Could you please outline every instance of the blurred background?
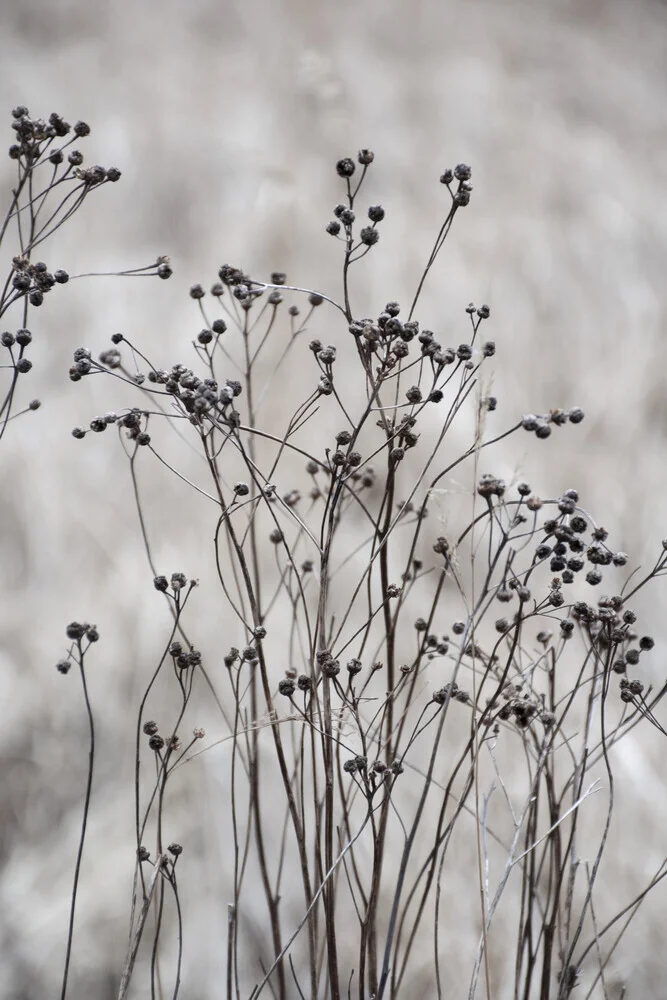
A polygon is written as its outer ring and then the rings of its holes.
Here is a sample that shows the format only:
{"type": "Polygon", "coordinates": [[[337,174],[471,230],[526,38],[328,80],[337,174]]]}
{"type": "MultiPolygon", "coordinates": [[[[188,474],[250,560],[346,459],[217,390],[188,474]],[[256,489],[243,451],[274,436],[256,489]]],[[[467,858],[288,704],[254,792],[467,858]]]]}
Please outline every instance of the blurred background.
{"type": "MultiPolygon", "coordinates": [[[[120,404],[113,379],[68,380],[71,352],[81,344],[97,355],[120,330],[162,366],[191,361],[191,342],[203,324],[187,290],[195,280],[209,287],[224,261],[266,278],[272,270],[286,270],[289,282],[340,295],[340,246],[323,231],[342,192],[334,162],[367,146],[376,152],[365,195],[387,209],[380,243],[358,268],[357,311],[375,315],[390,298],[407,303],[449,202],[438,176],[461,160],[472,165],[474,191],[426,285],[418,318],[447,344],[467,340],[467,302],[492,306],[486,332],[497,344],[493,390],[500,400],[494,426],[507,427],[523,413],[581,405],[587,420],[540,443],[531,434],[511,438],[489,470],[510,480],[526,477],[545,498],[572,486],[634,565],[651,563],[667,530],[667,356],[665,278],[667,271],[667,5],[657,0],[361,0],[324,3],[301,0],[117,0],[5,1],[0,8],[0,110],[9,146],[11,107],[25,103],[36,118],[56,112],[91,124],[92,136],[82,146],[88,161],[121,168],[122,180],[99,191],[48,246],[47,264],[74,273],[142,266],[167,253],[175,270],[171,281],[95,278],[58,287],[32,319],[34,367],[26,393],[43,402],[3,439],[0,538],[4,591],[0,611],[0,698],[4,707],[0,793],[0,996],[22,1000],[58,995],[86,761],[84,713],[76,677],[60,677],[53,666],[66,649],[64,626],[75,617],[97,623],[101,634],[90,682],[100,728],[96,781],[75,941],[72,998],[114,996],[125,948],[131,881],[133,706],[158,657],[170,620],[152,588],[125,459],[113,435],[75,442],[70,429],[120,404]]],[[[190,774],[174,836],[199,858],[191,868],[185,997],[219,998],[227,902],[215,897],[216,872],[225,865],[225,846],[216,835],[215,791],[224,809],[224,754],[190,774]]],[[[652,729],[621,747],[617,767],[625,783],[612,890],[630,899],[665,854],[667,821],[662,738],[652,729]]],[[[196,499],[146,466],[142,483],[151,541],[160,571],[205,575],[213,529],[198,520],[196,499]]],[[[667,897],[660,887],[618,949],[610,990],[628,983],[628,997],[662,996],[665,966],[661,927],[667,897]]],[[[664,680],[665,591],[658,587],[639,605],[658,643],[643,679],[664,680]]],[[[232,640],[200,599],[190,621],[202,647],[227,648],[232,640]]],[[[335,344],[346,332],[333,313],[318,312],[312,334],[335,344]]],[[[14,166],[6,158],[0,166],[2,196],[8,204],[14,166]]],[[[278,384],[287,402],[298,387],[297,371],[278,384]]]]}

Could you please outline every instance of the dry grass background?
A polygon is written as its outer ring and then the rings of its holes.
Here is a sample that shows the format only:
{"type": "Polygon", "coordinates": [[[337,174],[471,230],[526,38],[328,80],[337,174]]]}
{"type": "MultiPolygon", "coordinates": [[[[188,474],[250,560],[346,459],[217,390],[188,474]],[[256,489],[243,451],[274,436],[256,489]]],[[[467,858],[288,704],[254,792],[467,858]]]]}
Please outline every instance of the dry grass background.
{"type": "MultiPolygon", "coordinates": [[[[167,617],[151,586],[122,453],[111,437],[75,442],[69,430],[119,402],[112,380],[89,379],[74,387],[66,377],[72,351],[82,343],[97,354],[120,329],[165,367],[188,358],[188,346],[202,324],[186,291],[193,281],[211,282],[224,260],[263,276],[278,268],[298,283],[337,293],[340,248],[322,231],[339,196],[333,163],[366,145],[377,154],[366,194],[387,207],[381,245],[364,262],[358,312],[376,311],[390,298],[405,300],[423,264],[445,203],[437,176],[460,159],[473,164],[475,191],[427,288],[419,319],[450,343],[465,339],[463,306],[471,299],[491,303],[500,421],[558,406],[583,405],[587,421],[537,448],[534,436],[512,439],[491,471],[511,479],[520,473],[545,497],[573,485],[635,563],[649,561],[667,527],[665,276],[667,272],[667,5],[657,2],[455,0],[306,2],[302,0],[211,0],[95,3],[6,0],[0,12],[0,104],[8,129],[10,107],[25,102],[33,114],[83,118],[94,128],[86,150],[92,160],[123,169],[122,182],[99,193],[52,244],[46,262],[73,272],[147,264],[161,253],[170,253],[176,273],[169,283],[96,279],[59,288],[35,316],[31,392],[44,403],[3,441],[0,538],[4,593],[0,608],[1,810],[0,995],[16,1000],[56,996],[64,944],[69,888],[86,762],[83,715],[77,686],[52,668],[64,648],[64,624],[75,617],[97,622],[103,639],[93,653],[92,695],[100,726],[98,768],[77,930],[72,997],[110,997],[124,951],[130,886],[132,718],[136,697],[166,635],[167,617]]],[[[184,997],[220,997],[224,934],[224,747],[191,771],[174,806],[174,831],[191,858],[185,900],[188,924],[184,997]]],[[[618,764],[623,791],[606,891],[625,900],[665,853],[664,745],[653,730],[624,744],[618,764]]],[[[211,532],[195,499],[146,463],[143,478],[150,531],[160,569],[207,578],[211,532]]],[[[664,996],[663,888],[640,915],[618,956],[615,975],[629,985],[628,997],[664,996]]],[[[191,630],[211,662],[232,640],[203,586],[192,607],[191,630]]],[[[476,920],[473,886],[451,887],[469,921],[457,919],[452,954],[476,920]]],[[[663,675],[665,593],[653,591],[656,678],[663,675]]],[[[275,411],[298,390],[298,367],[276,382],[275,411]]],[[[329,343],[344,334],[321,309],[312,334],[329,343]]],[[[452,969],[451,997],[462,995],[466,977],[452,969]]],[[[202,703],[200,723],[215,732],[215,715],[202,703]]],[[[502,935],[494,944],[494,959],[502,969],[502,935]]],[[[4,192],[10,183],[8,160],[0,167],[4,192]]]]}

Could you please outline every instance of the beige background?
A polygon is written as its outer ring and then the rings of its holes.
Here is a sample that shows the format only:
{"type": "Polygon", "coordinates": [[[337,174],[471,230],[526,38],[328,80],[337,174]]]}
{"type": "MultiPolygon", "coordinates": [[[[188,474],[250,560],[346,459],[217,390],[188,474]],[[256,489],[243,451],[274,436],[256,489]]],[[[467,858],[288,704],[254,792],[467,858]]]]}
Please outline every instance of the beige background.
{"type": "MultiPolygon", "coordinates": [[[[263,276],[277,267],[299,284],[339,293],[339,247],[322,231],[340,194],[332,164],[366,145],[377,153],[366,196],[386,206],[381,243],[365,262],[358,293],[359,312],[378,311],[389,298],[405,300],[423,263],[445,204],[439,173],[460,160],[472,163],[475,191],[426,289],[420,320],[454,344],[465,339],[463,306],[470,300],[491,303],[500,427],[526,412],[582,404],[588,419],[540,445],[527,435],[510,440],[491,472],[528,478],[545,497],[573,485],[635,563],[649,563],[667,530],[665,515],[667,190],[667,5],[655,1],[343,0],[335,3],[222,0],[92,3],[6,0],[0,11],[0,104],[9,146],[9,110],[19,102],[44,118],[53,110],[93,126],[85,151],[92,161],[122,168],[122,181],[99,192],[48,248],[47,263],[73,272],[140,266],[167,252],[176,271],[170,283],[99,278],[58,288],[31,321],[35,337],[29,394],[44,403],[3,441],[0,517],[4,595],[0,610],[1,788],[0,995],[16,1000],[57,995],[85,761],[83,713],[76,679],[57,676],[52,666],[65,649],[63,625],[77,616],[97,622],[102,634],[90,683],[101,726],[98,771],[76,941],[72,997],[111,997],[124,948],[129,890],[131,807],[127,785],[132,753],[132,706],[162,642],[168,620],[151,587],[122,453],[112,436],[75,443],[69,430],[119,403],[114,384],[93,378],[73,387],[66,376],[72,350],[83,343],[97,354],[120,329],[166,366],[185,357],[201,322],[186,292],[193,280],[209,285],[224,260],[263,276]]],[[[201,807],[201,791],[224,793],[224,756],[192,775],[177,833],[194,857],[188,888],[187,997],[218,998],[225,919],[214,874],[227,863],[215,806],[201,807]]],[[[613,891],[626,898],[665,853],[664,743],[651,731],[621,753],[623,848],[613,857],[613,891]]],[[[143,482],[159,567],[205,576],[209,541],[186,494],[158,475],[143,482]]],[[[627,980],[630,997],[659,996],[665,968],[663,941],[665,890],[660,889],[619,952],[611,988],[627,980]]],[[[664,589],[643,604],[655,623],[654,680],[664,676],[664,589]]],[[[193,619],[203,646],[229,645],[203,598],[193,619]]],[[[324,313],[314,334],[331,343],[346,332],[324,313]]],[[[7,159],[0,169],[5,201],[11,175],[7,159]]],[[[288,373],[282,386],[286,397],[298,388],[288,373]]],[[[464,977],[451,994],[463,996],[464,977]]]]}

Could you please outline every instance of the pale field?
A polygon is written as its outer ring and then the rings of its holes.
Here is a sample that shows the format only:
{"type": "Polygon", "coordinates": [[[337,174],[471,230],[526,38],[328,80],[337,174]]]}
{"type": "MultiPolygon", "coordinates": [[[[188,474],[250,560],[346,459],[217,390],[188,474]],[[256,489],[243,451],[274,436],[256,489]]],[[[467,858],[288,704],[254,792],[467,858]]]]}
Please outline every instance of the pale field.
{"type": "MultiPolygon", "coordinates": [[[[466,302],[490,303],[499,427],[527,412],[582,405],[588,418],[542,443],[527,435],[509,438],[488,470],[509,479],[527,478],[543,497],[573,486],[635,565],[650,563],[667,531],[665,276],[667,272],[667,6],[658,2],[451,0],[317,3],[246,0],[85,3],[6,0],[0,12],[0,104],[9,145],[9,109],[20,102],[44,118],[52,111],[92,124],[87,157],[123,170],[121,182],[98,193],[48,247],[47,263],[74,272],[140,266],[169,253],[176,273],[169,282],[99,278],[59,287],[31,319],[35,340],[29,393],[43,402],[3,439],[0,535],[5,596],[0,607],[2,728],[0,920],[0,996],[20,1000],[57,996],[86,763],[84,714],[76,678],[57,675],[53,665],[65,649],[64,624],[77,617],[96,622],[102,637],[91,662],[90,686],[99,729],[96,781],[78,917],[71,997],[111,998],[124,955],[132,863],[131,778],[135,706],[167,633],[169,620],[151,585],[124,455],[112,434],[74,442],[70,428],[127,401],[110,379],[67,380],[72,350],[83,344],[97,354],[120,329],[162,366],[191,359],[191,340],[203,324],[186,291],[195,280],[207,286],[227,260],[261,277],[278,268],[296,283],[339,295],[341,250],[323,231],[341,194],[333,163],[366,145],[376,152],[366,196],[387,208],[381,242],[358,269],[358,314],[376,314],[388,299],[408,300],[446,204],[438,175],[461,160],[472,164],[475,191],[426,287],[418,319],[454,345],[465,338],[466,302]]],[[[186,845],[181,884],[187,918],[184,998],[222,997],[228,880],[227,751],[223,746],[192,766],[173,803],[171,836],[186,845]]],[[[598,906],[602,913],[632,897],[666,853],[663,737],[650,729],[626,742],[616,758],[620,800],[598,906]]],[[[179,569],[203,580],[188,622],[215,675],[220,655],[236,640],[210,582],[213,521],[183,487],[146,462],[140,474],[155,561],[163,573],[179,569]]],[[[609,996],[664,997],[664,887],[659,887],[621,944],[610,972],[609,996]]],[[[451,997],[465,997],[479,916],[470,841],[448,886],[454,916],[445,933],[451,997]]],[[[664,679],[665,591],[659,583],[638,605],[657,644],[641,671],[646,682],[664,679]]],[[[280,424],[304,389],[300,363],[277,375],[265,418],[280,424]]],[[[495,1000],[508,996],[501,916],[492,939],[495,1000]]],[[[326,343],[343,343],[346,329],[323,308],[311,331],[326,343]]],[[[202,693],[197,720],[214,736],[222,726],[202,693]]],[[[246,916],[261,939],[266,923],[260,899],[246,916]]],[[[424,992],[418,973],[404,991],[406,999],[424,992]]],[[[11,177],[5,160],[0,173],[5,200],[11,177]]],[[[286,902],[290,919],[298,920],[299,898],[286,902]]],[[[465,496],[472,482],[464,479],[449,487],[465,496]]],[[[149,996],[139,975],[134,996],[149,996]]],[[[446,494],[435,516],[448,518],[446,494]]]]}

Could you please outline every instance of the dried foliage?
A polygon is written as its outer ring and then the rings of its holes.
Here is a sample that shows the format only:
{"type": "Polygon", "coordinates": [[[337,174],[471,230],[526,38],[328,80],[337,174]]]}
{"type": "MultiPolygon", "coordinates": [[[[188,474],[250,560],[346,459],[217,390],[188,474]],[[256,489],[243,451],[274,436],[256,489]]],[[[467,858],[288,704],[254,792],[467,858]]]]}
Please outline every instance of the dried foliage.
{"type": "MultiPolygon", "coordinates": [[[[170,778],[220,741],[229,740],[230,872],[226,980],[219,993],[232,1000],[272,996],[388,998],[410,995],[415,980],[429,996],[448,996],[446,885],[470,843],[471,932],[480,938],[469,968],[469,996],[567,999],[584,976],[588,996],[608,996],[604,971],[644,897],[667,872],[662,864],[639,894],[603,914],[595,901],[615,807],[615,759],[619,742],[646,721],[665,734],[655,711],[667,687],[652,691],[632,675],[655,642],[638,627],[633,597],[666,572],[667,542],[661,544],[651,571],[636,575],[574,489],[544,500],[525,482],[509,484],[491,471],[493,445],[511,435],[534,435],[537,448],[585,418],[579,407],[515,416],[502,428],[486,374],[497,347],[487,336],[489,306],[461,308],[467,340],[448,347],[418,323],[420,295],[456,219],[472,197],[471,168],[463,163],[441,175],[442,220],[407,310],[392,300],[373,318],[356,314],[355,281],[367,253],[379,253],[385,208],[364,202],[372,151],[336,163],[341,195],[325,231],[341,245],[341,295],[290,285],[282,272],[265,281],[225,264],[208,292],[196,284],[189,293],[203,321],[190,366],[149,357],[120,332],[97,360],[85,347],[74,352],[71,381],[103,373],[134,387],[137,405],[95,417],[72,433],[87,449],[106,428],[115,428],[127,459],[154,586],[173,616],[161,657],[147,677],[135,720],[135,863],[128,950],[117,996],[129,996],[133,977],[148,976],[151,996],[179,996],[186,935],[179,893],[189,846],[169,842],[170,778]],[[157,462],[206,499],[219,591],[197,590],[195,578],[155,566],[139,473],[147,475],[157,462]],[[188,607],[202,601],[220,621],[220,656],[203,658],[188,625],[188,607]],[[304,390],[283,427],[267,414],[287,365],[299,370],[304,390]],[[501,916],[512,979],[498,982],[489,941],[501,916]],[[218,707],[219,731],[204,733],[192,708],[195,687],[218,707]],[[177,463],[183,440],[198,454],[197,477],[187,476],[177,463]],[[158,692],[174,705],[169,719],[157,724],[152,706],[158,692]],[[454,474],[475,484],[464,503],[450,492],[454,474]],[[265,920],[258,933],[246,916],[260,892],[265,920]],[[467,447],[451,448],[454,422],[471,428],[467,447]],[[277,341],[284,347],[266,382],[265,353],[277,341]],[[285,885],[299,885],[300,913],[285,904],[285,885]],[[313,327],[333,343],[308,338],[313,327]]],[[[14,110],[18,180],[2,234],[15,222],[20,246],[3,294],[2,311],[21,309],[21,330],[2,335],[11,379],[3,410],[5,430],[27,360],[27,310],[67,274],[33,262],[33,250],[80,206],[90,190],[119,177],[118,171],[83,167],[66,123],[54,114],[46,124],[14,110]]],[[[85,677],[97,628],[73,621],[66,630],[71,645],[58,670],[78,666],[89,720],[90,761],[61,996],[66,997],[77,891],[93,777],[96,731],[85,677]]],[[[171,275],[167,257],[152,266],[121,274],[171,275]]]]}

